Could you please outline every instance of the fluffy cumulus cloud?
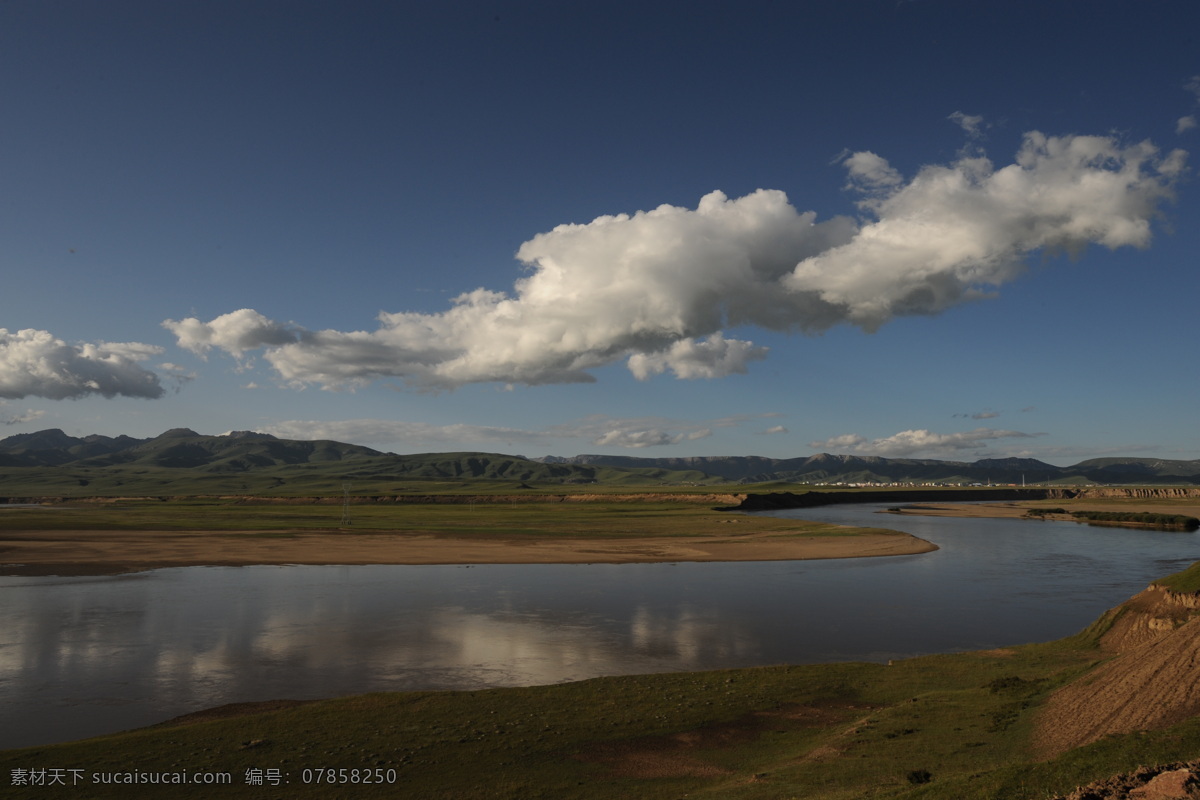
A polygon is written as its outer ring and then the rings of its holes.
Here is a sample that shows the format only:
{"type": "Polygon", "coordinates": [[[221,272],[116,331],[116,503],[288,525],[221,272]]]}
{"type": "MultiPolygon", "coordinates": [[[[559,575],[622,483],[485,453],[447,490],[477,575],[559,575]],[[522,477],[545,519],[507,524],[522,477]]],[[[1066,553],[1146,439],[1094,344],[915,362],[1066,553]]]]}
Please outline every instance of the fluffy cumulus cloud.
{"type": "Polygon", "coordinates": [[[90,395],[160,398],[165,391],[157,374],[142,367],[140,363],[162,352],[162,348],[139,343],[117,343],[107,342],[70,344],[43,330],[25,329],[13,332],[0,328],[0,398],[14,399],[35,396],[57,400],[79,398],[90,395]]]}
{"type": "MultiPolygon", "coordinates": [[[[874,331],[896,316],[936,314],[959,303],[987,295],[1021,273],[1026,256],[1037,250],[1080,252],[1089,245],[1145,247],[1150,241],[1152,220],[1183,170],[1184,152],[1160,153],[1149,143],[1125,144],[1111,137],[1052,137],[1029,132],[1013,163],[999,167],[976,152],[945,165],[927,166],[908,179],[876,153],[858,152],[842,158],[863,217],[819,220],[815,212],[795,209],[781,191],[763,190],[735,199],[716,191],[702,197],[695,209],[665,205],[649,211],[600,217],[589,223],[561,225],[524,243],[516,255],[529,269],[509,293],[478,289],[459,296],[440,313],[383,312],[372,331],[311,330],[242,309],[205,321],[195,318],[164,321],[181,346],[202,355],[215,348],[242,359],[259,350],[285,383],[339,388],[391,377],[419,387],[448,388],[475,382],[536,384],[592,381],[590,370],[621,360],[641,380],[669,371],[679,378],[715,378],[743,371],[767,352],[749,341],[726,337],[728,328],[755,326],[771,330],[817,333],[843,323],[874,331]]],[[[979,131],[981,120],[963,115],[955,120],[967,130],[979,131]]]]}
{"type": "Polygon", "coordinates": [[[831,452],[881,456],[886,457],[939,457],[950,456],[963,451],[977,451],[985,449],[994,440],[1017,438],[1021,439],[1037,437],[1045,434],[985,428],[978,428],[970,431],[951,433],[938,433],[923,429],[905,430],[888,437],[869,439],[857,434],[847,434],[809,443],[813,449],[831,452]]]}
{"type": "Polygon", "coordinates": [[[203,356],[214,347],[221,349],[239,358],[248,351],[270,346],[290,343],[295,340],[295,332],[285,325],[277,323],[250,309],[241,309],[221,316],[206,324],[192,317],[178,322],[168,320],[167,327],[176,335],[179,345],[203,356]]]}
{"type": "Polygon", "coordinates": [[[651,376],[669,370],[679,378],[712,378],[737,373],[744,373],[748,362],[765,358],[768,349],[742,340],[728,340],[718,332],[701,341],[690,338],[679,340],[665,350],[653,353],[635,353],[629,357],[628,368],[640,380],[645,380],[651,376]]]}
{"type": "Polygon", "coordinates": [[[842,319],[872,332],[897,315],[937,313],[1014,279],[1022,270],[1025,256],[1036,250],[1066,251],[1076,255],[1092,242],[1110,248],[1148,245],[1151,234],[1150,225],[1160,202],[1171,194],[1171,185],[1183,170],[1184,153],[1176,151],[1161,159],[1148,142],[1124,147],[1110,138],[1079,136],[1056,138],[1028,133],[1014,163],[999,169],[984,157],[965,157],[948,166],[925,166],[911,181],[891,189],[870,181],[859,186],[877,219],[861,226],[850,241],[801,261],[782,282],[789,292],[816,297],[824,308],[839,310],[842,319]]]}

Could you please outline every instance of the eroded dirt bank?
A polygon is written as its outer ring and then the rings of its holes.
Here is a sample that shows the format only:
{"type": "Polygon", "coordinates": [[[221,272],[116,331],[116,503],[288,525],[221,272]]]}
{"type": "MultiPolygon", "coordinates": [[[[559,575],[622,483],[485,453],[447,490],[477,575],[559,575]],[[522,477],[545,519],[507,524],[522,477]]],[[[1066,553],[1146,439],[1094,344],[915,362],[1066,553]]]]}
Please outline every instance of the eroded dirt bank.
{"type": "Polygon", "coordinates": [[[1200,594],[1176,592],[1154,584],[1106,614],[1098,624],[1110,626],[1100,639],[1101,651],[1112,658],[1052,695],[1039,717],[1034,747],[1046,759],[1113,734],[1164,728],[1200,714],[1200,594]]]}

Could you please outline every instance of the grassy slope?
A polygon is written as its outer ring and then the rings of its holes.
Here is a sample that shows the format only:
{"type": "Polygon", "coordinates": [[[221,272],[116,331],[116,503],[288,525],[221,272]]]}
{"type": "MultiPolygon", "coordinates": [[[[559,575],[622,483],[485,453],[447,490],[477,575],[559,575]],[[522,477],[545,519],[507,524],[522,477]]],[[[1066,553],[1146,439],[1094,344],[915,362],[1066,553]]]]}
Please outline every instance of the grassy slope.
{"type": "MultiPolygon", "coordinates": [[[[523,482],[539,482],[551,486],[604,484],[610,486],[643,486],[721,483],[719,479],[694,470],[633,469],[546,464],[498,454],[447,453],[400,456],[352,452],[341,458],[318,458],[319,448],[310,461],[287,463],[282,456],[241,452],[223,459],[211,454],[193,457],[195,466],[171,466],[187,459],[169,457],[173,451],[150,450],[139,458],[127,461],[101,458],[58,467],[0,467],[0,496],[59,496],[70,497],[142,495],[161,496],[228,494],[264,494],[286,496],[339,493],[349,483],[355,493],[385,494],[416,491],[429,484],[464,482],[499,482],[515,488],[523,482]]],[[[212,436],[185,446],[202,449],[199,443],[211,445],[212,436]]],[[[253,443],[263,449],[272,443],[253,443]]]]}
{"type": "Polygon", "coordinates": [[[1173,591],[1183,593],[1195,593],[1200,592],[1200,562],[1197,562],[1184,570],[1155,581],[1154,584],[1163,586],[1173,591]]]}

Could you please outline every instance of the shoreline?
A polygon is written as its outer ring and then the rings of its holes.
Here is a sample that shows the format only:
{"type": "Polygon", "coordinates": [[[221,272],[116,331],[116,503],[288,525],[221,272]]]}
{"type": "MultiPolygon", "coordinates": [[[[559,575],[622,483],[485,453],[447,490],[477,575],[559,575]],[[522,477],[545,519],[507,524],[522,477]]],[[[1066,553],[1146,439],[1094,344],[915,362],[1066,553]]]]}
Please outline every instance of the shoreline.
{"type": "Polygon", "coordinates": [[[936,545],[906,533],[879,530],[841,535],[765,532],[719,536],[662,536],[595,538],[508,535],[494,538],[432,533],[275,531],[263,532],[149,531],[8,531],[0,539],[0,576],[108,575],[176,567],[278,565],[405,565],[642,563],[803,560],[921,554],[938,549],[936,545]]]}
{"type": "MultiPolygon", "coordinates": [[[[1043,501],[1039,503],[1027,502],[1020,504],[1013,502],[954,504],[928,504],[900,506],[880,512],[886,514],[971,518],[1025,519],[1034,522],[1043,521],[1025,516],[1028,511],[1056,504],[1054,501],[1043,501]]],[[[1109,511],[1113,510],[1200,516],[1200,502],[1157,503],[1138,498],[1104,502],[1094,499],[1078,499],[1068,501],[1073,511],[1109,511]]],[[[1065,514],[1046,514],[1045,519],[1049,521],[1067,521],[1087,524],[1086,520],[1077,519],[1065,514]]]]}

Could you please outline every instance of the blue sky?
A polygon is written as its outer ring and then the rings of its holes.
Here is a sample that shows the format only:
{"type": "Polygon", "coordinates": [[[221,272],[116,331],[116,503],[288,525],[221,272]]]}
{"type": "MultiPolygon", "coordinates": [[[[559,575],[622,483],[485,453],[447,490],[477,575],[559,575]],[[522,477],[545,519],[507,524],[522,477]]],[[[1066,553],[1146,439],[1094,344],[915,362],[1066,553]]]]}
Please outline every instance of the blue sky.
{"type": "Polygon", "coordinates": [[[212,434],[251,428],[293,438],[336,438],[399,453],[472,450],[528,454],[731,455],[801,456],[820,451],[967,460],[1020,454],[1063,465],[1107,454],[1200,459],[1194,331],[1200,204],[1191,152],[1200,146],[1200,9],[1192,2],[964,2],[933,0],[780,3],[239,2],[8,2],[0,14],[0,436],[58,427],[72,434],[152,436],[175,426],[212,434]]]}

